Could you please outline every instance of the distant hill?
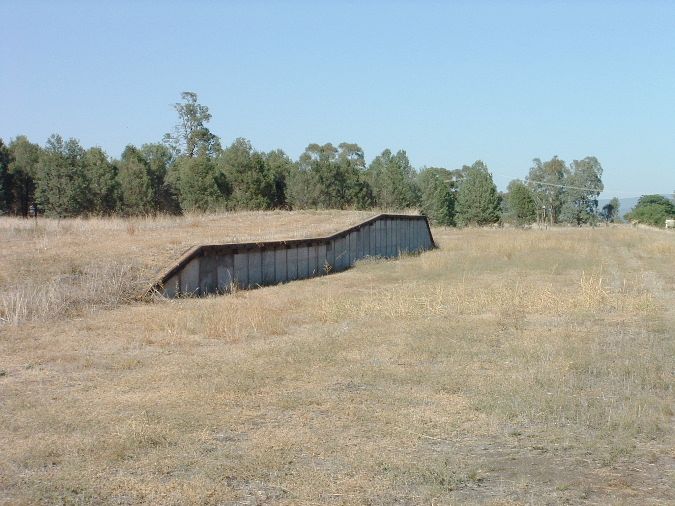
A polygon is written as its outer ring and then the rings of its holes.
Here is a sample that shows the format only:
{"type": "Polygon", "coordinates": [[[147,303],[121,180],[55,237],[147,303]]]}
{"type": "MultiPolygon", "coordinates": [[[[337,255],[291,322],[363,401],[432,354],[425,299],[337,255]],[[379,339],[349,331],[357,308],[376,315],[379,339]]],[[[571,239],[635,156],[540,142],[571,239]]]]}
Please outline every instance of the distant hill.
{"type": "MultiPolygon", "coordinates": [[[[637,204],[641,196],[636,196],[634,197],[619,198],[620,205],[619,214],[622,217],[627,213],[631,211],[637,204]]],[[[605,199],[598,199],[598,210],[602,209],[602,207],[610,202],[611,198],[605,199]]],[[[666,194],[661,195],[670,199],[672,195],[666,194]]]]}

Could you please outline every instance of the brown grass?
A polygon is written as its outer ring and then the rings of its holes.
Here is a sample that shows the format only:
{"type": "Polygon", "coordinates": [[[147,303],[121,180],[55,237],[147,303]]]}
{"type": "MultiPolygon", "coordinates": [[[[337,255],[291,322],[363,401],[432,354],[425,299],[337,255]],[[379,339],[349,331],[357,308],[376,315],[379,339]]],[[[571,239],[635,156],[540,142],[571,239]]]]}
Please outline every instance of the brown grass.
{"type": "Polygon", "coordinates": [[[129,219],[115,218],[99,218],[60,220],[41,218],[38,222],[16,218],[0,217],[0,234],[3,246],[0,252],[0,322],[15,324],[24,321],[42,321],[64,317],[80,316],[92,309],[110,308],[131,300],[149,286],[161,270],[171,264],[185,251],[194,245],[295,238],[328,235],[373,216],[373,212],[347,212],[339,213],[315,211],[285,212],[280,211],[189,215],[181,217],[165,216],[129,219]]]}
{"type": "MultiPolygon", "coordinates": [[[[675,235],[629,228],[587,230],[434,230],[439,250],[394,261],[366,261],[341,274],[221,297],[135,303],[48,320],[25,321],[0,328],[0,503],[163,504],[442,504],[455,503],[528,504],[533,503],[668,504],[673,502],[673,403],[675,275],[669,263],[675,235]]],[[[248,218],[252,229],[259,225],[252,213],[248,218]]],[[[132,237],[144,236],[140,226],[132,237]]]]}

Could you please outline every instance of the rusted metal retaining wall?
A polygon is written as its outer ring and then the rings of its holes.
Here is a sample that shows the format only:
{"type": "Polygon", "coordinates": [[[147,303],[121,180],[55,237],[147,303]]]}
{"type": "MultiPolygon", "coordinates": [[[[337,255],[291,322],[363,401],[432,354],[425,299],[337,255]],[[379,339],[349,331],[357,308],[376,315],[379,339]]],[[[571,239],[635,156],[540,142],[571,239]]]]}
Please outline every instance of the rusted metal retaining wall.
{"type": "Polygon", "coordinates": [[[360,259],[367,257],[393,258],[403,253],[415,253],[435,248],[428,221],[424,216],[381,214],[371,219],[328,237],[295,240],[196,246],[190,250],[173,266],[164,273],[152,289],[168,297],[184,295],[200,295],[229,292],[234,287],[247,289],[318,276],[347,269],[360,259]]]}

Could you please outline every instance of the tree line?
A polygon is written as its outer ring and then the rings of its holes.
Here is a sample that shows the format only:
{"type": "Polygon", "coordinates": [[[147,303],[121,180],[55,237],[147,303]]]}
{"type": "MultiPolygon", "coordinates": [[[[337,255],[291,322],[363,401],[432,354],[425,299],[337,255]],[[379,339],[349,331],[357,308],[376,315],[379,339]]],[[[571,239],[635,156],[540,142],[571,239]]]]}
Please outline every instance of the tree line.
{"type": "Polygon", "coordinates": [[[0,139],[0,213],[24,216],[37,212],[56,217],[122,215],[126,216],[199,211],[273,209],[398,209],[418,208],[436,224],[452,226],[483,225],[505,222],[521,225],[536,222],[586,224],[600,220],[613,221],[618,218],[618,200],[599,211],[597,198],[602,189],[602,167],[596,157],[587,157],[568,164],[556,157],[548,161],[535,159],[526,179],[511,181],[505,193],[498,192],[489,169],[481,160],[454,170],[438,167],[413,168],[404,150],[393,151],[386,149],[367,165],[363,149],[357,144],[344,142],[339,144],[310,144],[296,161],[279,149],[268,152],[257,151],[247,139],[239,138],[225,148],[208,127],[211,115],[207,106],[200,104],[196,93],[184,92],[174,107],[178,116],[176,127],[164,136],[162,142],[126,147],[118,159],[112,159],[99,147],[83,148],[78,141],[53,134],[42,147],[19,135],[6,144],[0,139]]]}

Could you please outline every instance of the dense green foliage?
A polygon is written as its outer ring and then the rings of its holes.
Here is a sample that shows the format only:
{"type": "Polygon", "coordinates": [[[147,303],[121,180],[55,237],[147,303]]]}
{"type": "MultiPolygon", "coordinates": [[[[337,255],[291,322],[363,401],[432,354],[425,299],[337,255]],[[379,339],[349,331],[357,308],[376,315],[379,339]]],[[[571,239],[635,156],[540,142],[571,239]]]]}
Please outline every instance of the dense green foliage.
{"type": "Polygon", "coordinates": [[[116,211],[120,197],[120,184],[118,178],[118,174],[117,167],[111,163],[103,150],[98,147],[93,147],[85,152],[83,161],[90,183],[88,188],[89,192],[90,210],[93,214],[99,215],[110,214],[116,211]]]}
{"type": "Polygon", "coordinates": [[[127,146],[124,151],[118,165],[119,174],[118,178],[121,189],[121,205],[122,211],[126,214],[146,214],[151,213],[156,210],[158,203],[155,201],[152,180],[150,174],[149,164],[140,151],[133,146],[127,146]]]}
{"type": "Polygon", "coordinates": [[[11,195],[11,200],[7,202],[7,206],[6,211],[23,216],[28,216],[30,206],[34,200],[35,182],[38,176],[38,165],[41,149],[37,144],[30,143],[25,136],[19,136],[9,143],[10,162],[8,168],[10,178],[11,188],[6,188],[5,193],[11,195]]]}
{"type": "Polygon", "coordinates": [[[486,165],[481,161],[476,161],[472,166],[463,168],[464,176],[459,185],[456,203],[456,221],[458,225],[475,225],[482,226],[497,223],[500,218],[500,198],[495,185],[486,165]]]}
{"type": "Polygon", "coordinates": [[[11,159],[9,149],[0,138],[0,210],[8,208],[12,199],[11,192],[11,183],[9,171],[9,166],[11,159]]]}
{"type": "Polygon", "coordinates": [[[585,224],[595,224],[599,216],[598,207],[598,196],[604,188],[602,181],[603,168],[597,158],[591,156],[580,160],[574,160],[568,167],[563,160],[556,157],[544,162],[536,158],[526,180],[537,209],[537,219],[550,223],[565,223],[579,226],[585,224]]]}
{"type": "Polygon", "coordinates": [[[560,218],[562,222],[580,225],[586,223],[594,223],[596,219],[598,203],[597,198],[604,187],[601,178],[603,170],[596,157],[587,157],[582,160],[574,160],[565,174],[564,182],[565,186],[563,204],[561,208],[560,218]]]}
{"type": "Polygon", "coordinates": [[[275,175],[266,164],[266,157],[261,153],[255,151],[248,140],[241,138],[234,140],[232,145],[223,151],[218,160],[221,172],[231,187],[229,202],[230,207],[236,209],[267,209],[273,207],[276,197],[275,175]]]}
{"type": "Polygon", "coordinates": [[[452,172],[443,168],[430,167],[422,169],[417,177],[417,183],[420,193],[420,204],[422,212],[435,224],[447,226],[455,226],[455,200],[456,188],[454,178],[452,172]]]}
{"type": "Polygon", "coordinates": [[[532,194],[532,190],[523,182],[519,180],[514,180],[509,183],[503,202],[504,211],[503,212],[503,220],[518,225],[524,225],[533,223],[536,219],[537,213],[537,206],[532,194]]]}
{"type": "Polygon", "coordinates": [[[387,148],[371,162],[367,172],[368,178],[377,206],[384,209],[400,209],[414,207],[419,203],[419,191],[415,181],[416,173],[409,160],[405,151],[398,151],[395,155],[387,148]]]}
{"type": "Polygon", "coordinates": [[[363,150],[356,144],[342,143],[336,148],[330,143],[322,145],[310,144],[300,157],[297,165],[289,177],[288,195],[290,207],[297,208],[313,208],[336,209],[354,208],[363,209],[373,206],[372,190],[365,178],[365,160],[363,150]]]}
{"type": "Polygon", "coordinates": [[[549,161],[543,162],[537,158],[533,160],[533,164],[526,179],[528,185],[532,191],[532,195],[538,207],[546,209],[546,216],[552,224],[558,222],[559,217],[564,201],[564,181],[567,169],[564,161],[554,157],[549,161]]]}
{"type": "Polygon", "coordinates": [[[90,179],[84,164],[84,150],[75,139],[64,140],[58,135],[52,135],[48,140],[45,149],[40,153],[37,173],[35,195],[36,200],[42,203],[48,215],[59,217],[67,217],[85,213],[90,210],[91,198],[89,191],[90,179]]]}
{"type": "MultiPolygon", "coordinates": [[[[485,164],[480,161],[457,170],[435,167],[415,170],[404,150],[385,149],[367,165],[364,150],[357,143],[310,143],[296,161],[279,149],[267,152],[257,151],[247,139],[239,138],[226,148],[208,126],[211,116],[208,107],[199,103],[196,93],[184,92],[174,107],[178,120],[173,130],[165,135],[162,142],[126,147],[119,159],[112,159],[99,147],[83,148],[76,139],[65,140],[55,134],[42,146],[32,143],[24,136],[18,136],[6,144],[0,138],[0,214],[28,216],[32,209],[48,216],[62,217],[80,215],[140,215],[194,211],[253,209],[362,209],[377,208],[385,210],[420,209],[435,224],[448,226],[493,224],[500,222],[522,225],[545,220],[550,223],[591,224],[598,218],[613,222],[618,217],[618,201],[610,203],[599,212],[597,198],[602,188],[602,167],[594,156],[574,161],[568,166],[555,156],[549,161],[535,160],[525,181],[512,181],[502,199],[485,164]]],[[[671,212],[650,200],[635,216],[660,216],[671,212]]]]}
{"type": "Polygon", "coordinates": [[[221,209],[225,207],[229,190],[224,174],[218,168],[214,160],[203,155],[194,158],[186,157],[180,158],[176,165],[174,182],[181,208],[187,211],[204,211],[221,209]]]}
{"type": "Polygon", "coordinates": [[[641,197],[634,209],[624,217],[628,220],[660,227],[664,227],[666,219],[675,219],[675,204],[667,198],[661,195],[646,195],[641,197]]]}
{"type": "Polygon", "coordinates": [[[180,209],[176,194],[168,181],[168,175],[174,161],[170,148],[163,144],[155,143],[142,145],[137,154],[146,166],[146,173],[150,181],[154,203],[154,209],[163,212],[176,212],[180,209]]]}

